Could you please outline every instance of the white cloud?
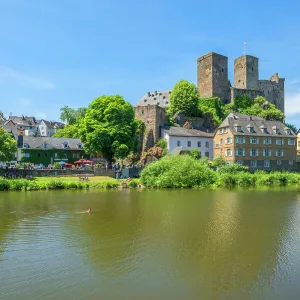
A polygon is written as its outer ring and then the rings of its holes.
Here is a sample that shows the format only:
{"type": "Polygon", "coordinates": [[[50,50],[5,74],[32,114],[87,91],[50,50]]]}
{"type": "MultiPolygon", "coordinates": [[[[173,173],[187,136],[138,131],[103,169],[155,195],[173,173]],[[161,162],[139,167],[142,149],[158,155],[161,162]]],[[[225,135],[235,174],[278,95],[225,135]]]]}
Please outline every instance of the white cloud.
{"type": "Polygon", "coordinates": [[[3,66],[0,66],[0,77],[4,80],[12,80],[23,86],[36,89],[53,89],[55,85],[51,82],[25,73],[14,69],[3,66]]]}
{"type": "Polygon", "coordinates": [[[45,113],[41,112],[35,112],[35,118],[38,119],[43,119],[47,120],[47,115],[45,113]]]}
{"type": "Polygon", "coordinates": [[[286,116],[292,116],[290,115],[300,114],[300,93],[293,93],[295,94],[290,94],[286,95],[285,100],[285,112],[286,116]]]}

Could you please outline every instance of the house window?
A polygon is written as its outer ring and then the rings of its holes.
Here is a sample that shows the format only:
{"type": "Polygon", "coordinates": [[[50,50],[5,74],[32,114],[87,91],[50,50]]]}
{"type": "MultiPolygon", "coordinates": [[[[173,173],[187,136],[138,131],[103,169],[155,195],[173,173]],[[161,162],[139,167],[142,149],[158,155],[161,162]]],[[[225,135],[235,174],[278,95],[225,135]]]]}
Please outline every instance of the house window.
{"type": "Polygon", "coordinates": [[[241,131],[241,126],[235,126],[235,128],[237,132],[241,132],[242,130],[241,131]]]}
{"type": "Polygon", "coordinates": [[[267,128],[261,128],[262,133],[267,134],[268,134],[268,132],[267,128]]]}
{"type": "Polygon", "coordinates": [[[259,139],[256,137],[250,137],[250,143],[253,144],[258,144],[259,143],[259,139]]]}
{"type": "Polygon", "coordinates": [[[219,140],[219,145],[222,145],[222,139],[219,140]]]}
{"type": "Polygon", "coordinates": [[[58,157],[58,153],[55,153],[54,156],[56,159],[58,157]]]}
{"type": "Polygon", "coordinates": [[[30,157],[30,153],[25,153],[24,156],[25,158],[29,158],[30,157]]]}
{"type": "Polygon", "coordinates": [[[24,148],[29,148],[29,145],[26,143],[24,143],[24,148]]]}
{"type": "Polygon", "coordinates": [[[245,156],[245,149],[243,148],[237,148],[236,151],[236,155],[239,156],[245,156]]]}
{"type": "Polygon", "coordinates": [[[262,149],[262,153],[264,157],[265,156],[269,157],[273,154],[270,153],[272,152],[271,149],[262,149]]]}
{"type": "Polygon", "coordinates": [[[200,149],[201,146],[201,140],[200,142],[199,140],[197,144],[200,149]]]}
{"type": "Polygon", "coordinates": [[[43,137],[44,133],[45,134],[43,130],[41,133],[43,137]]]}
{"type": "Polygon", "coordinates": [[[237,160],[237,164],[242,165],[243,165],[244,161],[243,163],[243,160],[237,160]]]}
{"type": "Polygon", "coordinates": [[[293,160],[289,160],[289,165],[292,166],[293,166],[294,162],[293,160]]]}
{"type": "Polygon", "coordinates": [[[38,153],[37,156],[40,157],[41,157],[41,153],[38,153]]]}
{"type": "Polygon", "coordinates": [[[230,137],[226,139],[225,142],[227,144],[232,144],[232,138],[230,137]]]}
{"type": "Polygon", "coordinates": [[[72,158],[74,158],[72,159],[77,158],[77,153],[72,153],[72,158]]]}
{"type": "Polygon", "coordinates": [[[80,144],[78,144],[78,148],[81,149],[82,147],[82,145],[80,144]]]}
{"type": "Polygon", "coordinates": [[[290,145],[294,146],[295,144],[295,140],[293,139],[288,139],[288,145],[290,145]]]}
{"type": "Polygon", "coordinates": [[[46,144],[44,144],[44,148],[48,148],[48,145],[46,144]]]}
{"type": "Polygon", "coordinates": [[[45,153],[45,157],[48,157],[48,153],[45,153]]]}
{"type": "Polygon", "coordinates": [[[187,147],[191,147],[191,141],[188,141],[187,143],[187,147]]]}
{"type": "Polygon", "coordinates": [[[256,168],[257,166],[257,160],[251,160],[251,167],[256,168]]]}
{"type": "Polygon", "coordinates": [[[225,129],[224,127],[223,133],[228,133],[228,127],[226,127],[225,129]]]}
{"type": "Polygon", "coordinates": [[[68,143],[65,143],[63,144],[64,148],[68,148],[68,143]]]}
{"type": "Polygon", "coordinates": [[[250,156],[258,156],[258,149],[250,149],[250,156]]]}
{"type": "Polygon", "coordinates": [[[284,151],[281,149],[277,150],[276,149],[275,155],[278,157],[283,157],[284,155],[284,151]]]}
{"type": "Polygon", "coordinates": [[[282,163],[282,161],[281,160],[277,160],[277,165],[281,165],[282,163]]]}
{"type": "Polygon", "coordinates": [[[250,127],[252,126],[248,127],[248,129],[250,133],[254,133],[255,131],[254,132],[254,127],[250,127]]]}
{"type": "Polygon", "coordinates": [[[280,134],[280,133],[279,129],[275,127],[274,129],[273,127],[273,132],[276,134],[280,134]]]}
{"type": "Polygon", "coordinates": [[[291,134],[291,130],[290,129],[286,129],[286,134],[290,135],[291,134]]]}
{"type": "Polygon", "coordinates": [[[205,156],[209,158],[209,152],[205,152],[205,156]]]}
{"type": "Polygon", "coordinates": [[[269,168],[270,166],[270,160],[264,160],[264,166],[265,168],[269,168]]]}
{"type": "Polygon", "coordinates": [[[225,153],[225,156],[232,156],[232,149],[227,149],[225,153]]]}
{"type": "Polygon", "coordinates": [[[263,144],[267,145],[271,145],[272,143],[272,139],[270,138],[264,138],[263,140],[263,144]]]}
{"type": "Polygon", "coordinates": [[[238,137],[240,136],[236,137],[236,143],[239,144],[245,144],[246,142],[246,138],[244,137],[238,137]]]}
{"type": "Polygon", "coordinates": [[[178,147],[182,144],[181,143],[178,139],[177,143],[177,147],[178,147]]]}
{"type": "Polygon", "coordinates": [[[210,142],[206,141],[205,146],[207,148],[209,148],[209,143],[210,142]]]}
{"type": "Polygon", "coordinates": [[[282,139],[276,139],[276,145],[283,145],[284,144],[284,140],[282,139]]]}
{"type": "Polygon", "coordinates": [[[66,159],[68,158],[67,153],[64,153],[63,158],[66,159]]]}

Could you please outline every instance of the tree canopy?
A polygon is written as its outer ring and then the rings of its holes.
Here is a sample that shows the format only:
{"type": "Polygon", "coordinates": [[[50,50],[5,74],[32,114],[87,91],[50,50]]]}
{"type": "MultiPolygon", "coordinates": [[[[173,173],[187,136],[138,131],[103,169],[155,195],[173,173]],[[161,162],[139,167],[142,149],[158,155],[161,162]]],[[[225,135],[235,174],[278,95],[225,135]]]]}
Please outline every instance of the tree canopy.
{"type": "Polygon", "coordinates": [[[134,117],[134,111],[132,105],[124,100],[120,95],[116,95],[108,96],[104,95],[93,100],[89,106],[80,125],[80,136],[85,146],[85,150],[89,153],[93,153],[98,152],[102,153],[104,157],[110,161],[114,158],[125,158],[131,151],[136,152],[138,142],[136,136],[137,124],[134,117]]]}
{"type": "Polygon", "coordinates": [[[170,105],[169,110],[168,110],[170,114],[174,114],[179,111],[184,113],[187,116],[197,116],[199,111],[198,108],[198,103],[199,97],[197,87],[193,84],[185,80],[181,80],[176,84],[175,85],[171,93],[170,98],[170,105]]]}
{"type": "Polygon", "coordinates": [[[71,107],[65,105],[65,106],[60,109],[61,113],[60,115],[60,119],[68,124],[73,125],[80,122],[80,120],[84,117],[86,110],[86,108],[80,108],[76,109],[70,108],[71,107]]]}
{"type": "Polygon", "coordinates": [[[76,124],[66,124],[64,128],[60,129],[58,129],[56,133],[52,136],[54,137],[58,137],[73,138],[80,138],[79,133],[79,123],[74,123],[76,124]]]}
{"type": "Polygon", "coordinates": [[[17,151],[17,144],[15,139],[7,132],[1,127],[0,128],[0,161],[3,162],[9,161],[13,160],[15,156],[15,152],[17,151]]]}

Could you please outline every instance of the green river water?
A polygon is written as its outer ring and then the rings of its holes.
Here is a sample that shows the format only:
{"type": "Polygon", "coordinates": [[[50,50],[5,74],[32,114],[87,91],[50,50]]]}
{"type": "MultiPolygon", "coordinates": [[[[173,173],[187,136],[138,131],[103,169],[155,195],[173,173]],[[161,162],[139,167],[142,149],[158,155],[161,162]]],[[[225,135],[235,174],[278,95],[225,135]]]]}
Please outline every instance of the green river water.
{"type": "Polygon", "coordinates": [[[300,299],[300,194],[295,191],[163,190],[122,190],[116,191],[94,191],[4,192],[0,193],[0,299],[16,300],[55,299],[229,299],[300,299]],[[93,210],[91,215],[85,212],[90,206],[93,210]]]}

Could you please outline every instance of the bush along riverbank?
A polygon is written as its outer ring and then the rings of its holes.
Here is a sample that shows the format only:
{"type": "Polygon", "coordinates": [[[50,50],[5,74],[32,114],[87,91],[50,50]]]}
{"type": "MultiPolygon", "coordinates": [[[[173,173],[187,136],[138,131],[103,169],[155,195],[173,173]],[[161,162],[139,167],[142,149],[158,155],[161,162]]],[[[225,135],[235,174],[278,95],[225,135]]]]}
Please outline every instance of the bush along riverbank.
{"type": "Polygon", "coordinates": [[[272,172],[268,173],[264,171],[257,171],[253,173],[248,172],[248,168],[237,164],[221,166],[217,171],[210,168],[207,160],[196,160],[186,154],[181,156],[167,156],[156,162],[150,164],[142,171],[141,180],[144,186],[155,188],[190,188],[213,187],[246,187],[244,188],[259,186],[275,186],[300,185],[300,174],[288,172],[272,172]]]}

